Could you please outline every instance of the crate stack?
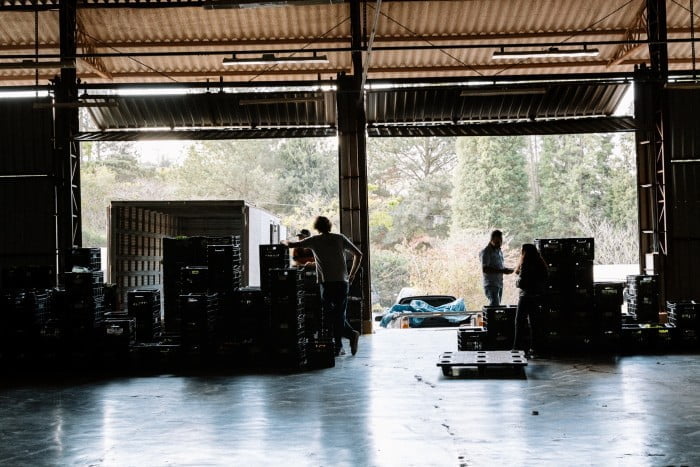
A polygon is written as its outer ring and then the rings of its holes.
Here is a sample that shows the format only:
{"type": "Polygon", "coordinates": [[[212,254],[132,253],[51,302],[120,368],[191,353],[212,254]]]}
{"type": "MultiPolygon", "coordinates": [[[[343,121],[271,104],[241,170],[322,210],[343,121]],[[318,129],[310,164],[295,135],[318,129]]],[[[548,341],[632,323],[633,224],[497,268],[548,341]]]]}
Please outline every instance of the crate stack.
{"type": "Polygon", "coordinates": [[[88,343],[88,339],[96,335],[95,330],[99,330],[102,326],[104,321],[103,290],[104,283],[102,271],[91,271],[89,272],[70,272],[64,273],[64,283],[66,294],[66,317],[71,336],[77,339],[73,342],[79,345],[88,343]]]}
{"type": "Polygon", "coordinates": [[[274,268],[269,271],[268,284],[270,288],[270,352],[273,365],[289,368],[300,368],[306,366],[307,362],[306,350],[307,342],[305,335],[305,316],[303,272],[295,268],[274,268]]]}
{"type": "MultiPolygon", "coordinates": [[[[481,326],[460,325],[458,329],[458,351],[480,351],[486,349],[486,343],[487,329],[481,326]]],[[[496,337],[494,340],[498,340],[496,337]]]]}
{"type": "Polygon", "coordinates": [[[161,298],[159,290],[146,289],[127,292],[127,302],[128,318],[135,320],[135,341],[139,343],[148,343],[157,342],[160,338],[162,332],[161,313],[161,298]]]}
{"type": "Polygon", "coordinates": [[[235,291],[242,286],[242,260],[239,237],[232,237],[232,243],[224,245],[208,245],[207,250],[208,278],[208,291],[218,295],[219,305],[217,316],[216,338],[218,347],[228,347],[235,343],[236,314],[235,291]]]}
{"type": "Polygon", "coordinates": [[[271,277],[270,271],[274,269],[281,269],[288,268],[290,264],[289,249],[285,246],[277,244],[273,244],[269,245],[259,245],[260,281],[260,286],[263,294],[268,295],[270,294],[271,285],[270,281],[271,277]]]}
{"type": "Polygon", "coordinates": [[[622,322],[622,311],[624,283],[618,282],[602,282],[598,283],[594,283],[595,339],[597,348],[601,350],[614,350],[618,348],[621,342],[622,322]]]}
{"type": "Polygon", "coordinates": [[[493,307],[487,306],[483,307],[483,321],[486,328],[486,334],[484,342],[484,350],[511,350],[513,346],[515,326],[515,319],[517,308],[518,307],[511,305],[493,307]]]}
{"type": "Polygon", "coordinates": [[[593,278],[594,238],[561,238],[559,239],[538,239],[534,242],[548,266],[548,276],[542,308],[536,319],[538,325],[534,327],[536,345],[540,349],[553,352],[569,350],[586,350],[591,348],[596,333],[595,324],[593,278]]]}
{"type": "Polygon", "coordinates": [[[629,313],[635,316],[638,323],[658,324],[659,320],[659,287],[657,275],[631,275],[627,277],[627,308],[629,313]]]}
{"type": "Polygon", "coordinates": [[[205,293],[208,289],[208,246],[213,245],[240,245],[240,236],[207,237],[199,236],[189,237],[163,238],[163,265],[162,272],[164,319],[165,331],[178,334],[181,330],[181,313],[178,307],[180,295],[187,294],[191,291],[197,291],[191,293],[205,293]]]}
{"type": "Polygon", "coordinates": [[[41,331],[48,321],[49,317],[49,295],[47,290],[38,290],[21,289],[13,291],[6,291],[0,295],[0,318],[2,322],[0,329],[0,355],[5,356],[19,356],[37,352],[41,331]]]}
{"type": "Polygon", "coordinates": [[[308,364],[310,368],[326,368],[335,366],[335,349],[333,341],[333,335],[330,322],[324,314],[321,305],[320,289],[318,284],[316,270],[303,270],[305,327],[305,334],[307,341],[306,351],[308,360],[308,364]]]}
{"type": "Polygon", "coordinates": [[[687,300],[685,301],[668,301],[667,304],[669,323],[675,327],[676,333],[676,340],[679,347],[686,350],[695,350],[700,348],[700,303],[693,300],[687,300]]]}
{"type": "Polygon", "coordinates": [[[216,294],[211,294],[203,293],[197,294],[193,293],[179,296],[179,308],[181,315],[181,345],[184,351],[189,353],[196,354],[208,353],[214,349],[215,343],[214,329],[218,310],[218,300],[216,294]]]}
{"type": "Polygon", "coordinates": [[[253,354],[261,352],[269,333],[270,325],[270,309],[260,288],[258,287],[248,287],[236,289],[234,295],[233,343],[241,348],[244,354],[253,354]]]}
{"type": "Polygon", "coordinates": [[[73,271],[75,269],[93,271],[97,271],[101,270],[101,252],[100,248],[72,248],[66,258],[65,270],[69,272],[73,271]]]}

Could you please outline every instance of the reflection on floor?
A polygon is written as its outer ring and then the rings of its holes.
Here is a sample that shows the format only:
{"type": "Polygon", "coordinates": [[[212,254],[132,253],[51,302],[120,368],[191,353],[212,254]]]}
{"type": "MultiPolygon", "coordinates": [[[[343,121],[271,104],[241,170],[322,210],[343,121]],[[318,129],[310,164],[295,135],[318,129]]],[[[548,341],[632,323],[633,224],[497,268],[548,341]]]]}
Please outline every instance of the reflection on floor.
{"type": "Polygon", "coordinates": [[[469,372],[458,378],[445,378],[435,362],[442,351],[456,349],[455,330],[387,330],[362,338],[359,355],[341,357],[334,369],[288,375],[266,374],[88,378],[53,383],[15,382],[0,389],[0,465],[117,465],[121,466],[192,465],[349,465],[446,466],[503,465],[700,465],[700,359],[693,355],[645,356],[595,361],[583,359],[533,360],[523,374],[493,371],[482,377],[469,372]]]}

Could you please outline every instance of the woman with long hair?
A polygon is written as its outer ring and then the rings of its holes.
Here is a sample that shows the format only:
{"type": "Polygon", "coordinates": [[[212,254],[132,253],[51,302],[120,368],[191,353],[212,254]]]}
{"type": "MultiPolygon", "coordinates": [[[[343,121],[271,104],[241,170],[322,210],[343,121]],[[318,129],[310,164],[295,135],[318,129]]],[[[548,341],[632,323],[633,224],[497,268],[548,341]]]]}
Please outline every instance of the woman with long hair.
{"type": "Polygon", "coordinates": [[[532,353],[534,347],[533,336],[533,328],[537,328],[537,311],[541,304],[547,277],[547,264],[533,244],[522,244],[520,260],[515,271],[519,276],[516,284],[520,292],[515,321],[515,332],[513,349],[519,349],[524,343],[524,336],[526,328],[526,319],[529,326],[529,353],[532,353]]]}

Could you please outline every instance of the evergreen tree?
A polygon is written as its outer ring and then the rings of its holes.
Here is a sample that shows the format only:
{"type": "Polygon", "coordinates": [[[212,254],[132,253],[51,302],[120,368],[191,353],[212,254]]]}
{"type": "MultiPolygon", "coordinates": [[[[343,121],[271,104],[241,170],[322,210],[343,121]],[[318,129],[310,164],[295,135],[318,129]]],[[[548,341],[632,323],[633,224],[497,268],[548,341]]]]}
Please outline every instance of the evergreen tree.
{"type": "Polygon", "coordinates": [[[472,137],[459,139],[457,145],[458,162],[455,174],[452,204],[452,225],[454,230],[481,230],[493,228],[499,228],[513,235],[517,241],[526,240],[530,235],[530,221],[528,211],[529,190],[525,154],[527,143],[525,137],[472,137]]]}
{"type": "Polygon", "coordinates": [[[278,159],[278,170],[281,183],[280,192],[282,203],[277,212],[292,212],[294,207],[305,203],[309,196],[316,199],[325,200],[327,206],[338,198],[338,160],[337,149],[331,141],[318,138],[300,138],[283,140],[274,148],[278,159]]]}

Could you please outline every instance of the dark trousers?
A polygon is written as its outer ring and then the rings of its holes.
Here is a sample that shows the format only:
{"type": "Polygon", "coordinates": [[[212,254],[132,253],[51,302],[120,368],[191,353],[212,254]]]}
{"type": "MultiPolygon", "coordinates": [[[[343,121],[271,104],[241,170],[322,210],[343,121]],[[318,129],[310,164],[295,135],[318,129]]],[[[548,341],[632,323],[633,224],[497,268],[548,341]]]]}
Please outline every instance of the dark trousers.
{"type": "Polygon", "coordinates": [[[538,312],[541,305],[541,296],[537,295],[521,295],[518,302],[515,320],[515,329],[513,349],[520,350],[529,348],[532,349],[536,346],[533,340],[533,329],[537,329],[538,312]]]}
{"type": "Polygon", "coordinates": [[[502,287],[494,286],[484,286],[484,291],[487,298],[489,302],[487,306],[493,307],[500,306],[502,297],[502,293],[503,289],[502,287]]]}
{"type": "Polygon", "coordinates": [[[346,318],[346,312],[349,286],[348,282],[341,281],[339,282],[325,282],[320,284],[321,302],[324,316],[328,318],[331,324],[335,343],[336,351],[342,347],[342,337],[350,339],[354,336],[354,331],[346,318]]]}

